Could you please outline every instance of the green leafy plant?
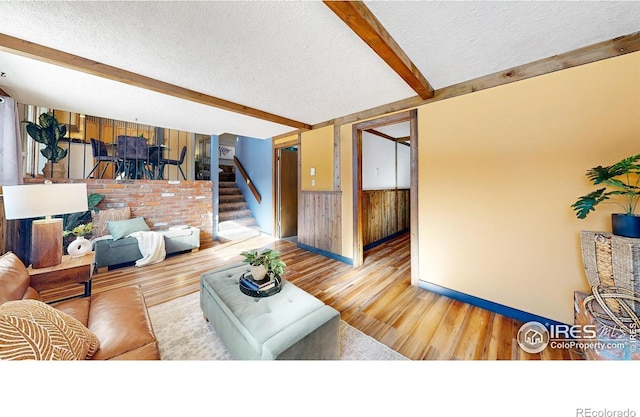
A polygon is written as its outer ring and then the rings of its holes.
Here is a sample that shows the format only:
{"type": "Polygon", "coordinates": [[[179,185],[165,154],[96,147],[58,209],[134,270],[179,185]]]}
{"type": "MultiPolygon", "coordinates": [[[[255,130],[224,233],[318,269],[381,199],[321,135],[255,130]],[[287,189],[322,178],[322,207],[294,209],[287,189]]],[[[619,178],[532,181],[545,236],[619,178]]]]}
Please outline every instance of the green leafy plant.
{"type": "Polygon", "coordinates": [[[63,216],[63,223],[65,232],[70,232],[63,236],[67,236],[73,230],[77,227],[81,225],[86,223],[91,220],[91,211],[99,211],[99,208],[97,206],[101,200],[105,198],[105,195],[93,193],[88,195],[87,199],[88,203],[88,211],[75,213],[67,214],[63,216]]]}
{"type": "Polygon", "coordinates": [[[63,233],[63,237],[67,237],[68,235],[72,234],[75,236],[80,236],[89,235],[93,233],[93,224],[94,223],[90,222],[86,224],[81,224],[77,226],[71,230],[65,230],[63,233]]]}
{"type": "Polygon", "coordinates": [[[640,166],[638,163],[640,160],[640,154],[624,159],[608,167],[597,166],[588,170],[586,176],[596,185],[601,184],[605,186],[579,198],[575,203],[570,206],[575,210],[577,218],[584,219],[600,203],[608,200],[612,203],[616,204],[623,208],[625,214],[630,215],[634,215],[640,196],[640,166]]]}
{"type": "Polygon", "coordinates": [[[27,133],[37,142],[44,144],[45,148],[40,151],[45,158],[53,163],[60,162],[67,154],[68,151],[58,146],[58,141],[66,135],[67,129],[65,125],[60,125],[52,112],[45,112],[40,115],[38,120],[39,124],[31,122],[25,122],[27,133]]]}
{"type": "Polygon", "coordinates": [[[253,266],[264,265],[268,276],[273,279],[276,275],[281,276],[284,272],[286,265],[280,258],[279,252],[272,249],[267,248],[259,252],[255,249],[241,252],[241,255],[244,257],[243,262],[248,263],[253,266]]]}

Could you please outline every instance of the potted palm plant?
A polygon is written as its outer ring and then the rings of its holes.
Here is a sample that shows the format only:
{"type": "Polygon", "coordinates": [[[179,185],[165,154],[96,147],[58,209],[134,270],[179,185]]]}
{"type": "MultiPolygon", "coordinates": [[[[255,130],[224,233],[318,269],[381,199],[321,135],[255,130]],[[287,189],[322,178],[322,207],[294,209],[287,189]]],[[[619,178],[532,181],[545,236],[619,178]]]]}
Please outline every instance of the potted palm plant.
{"type": "Polygon", "coordinates": [[[636,238],[640,237],[640,216],[635,214],[640,195],[640,154],[625,158],[615,164],[605,167],[599,166],[589,169],[585,175],[591,180],[594,185],[602,185],[605,186],[581,197],[571,206],[574,210],[578,218],[583,219],[599,204],[606,201],[619,205],[625,212],[612,214],[612,233],[616,235],[636,238]]]}
{"type": "Polygon", "coordinates": [[[60,162],[67,154],[68,151],[58,146],[58,141],[66,135],[67,129],[64,124],[60,125],[52,112],[45,112],[40,115],[38,119],[38,124],[29,121],[25,122],[27,133],[37,142],[46,145],[40,152],[48,160],[43,169],[44,178],[60,178],[65,176],[65,168],[64,163],[60,162]]]}

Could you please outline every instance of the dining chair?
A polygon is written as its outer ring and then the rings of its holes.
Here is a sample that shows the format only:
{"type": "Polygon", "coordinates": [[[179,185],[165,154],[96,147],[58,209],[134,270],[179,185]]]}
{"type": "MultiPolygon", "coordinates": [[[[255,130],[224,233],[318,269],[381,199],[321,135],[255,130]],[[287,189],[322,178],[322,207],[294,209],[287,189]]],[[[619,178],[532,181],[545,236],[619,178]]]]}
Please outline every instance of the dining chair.
{"type": "Polygon", "coordinates": [[[163,159],[165,145],[149,145],[148,150],[147,167],[152,176],[152,179],[161,179],[160,168],[160,164],[162,157],[163,159]]]}
{"type": "Polygon", "coordinates": [[[159,175],[157,179],[164,179],[164,169],[166,165],[172,165],[177,166],[184,179],[187,180],[186,176],[181,166],[184,162],[187,150],[187,146],[183,146],[181,150],[180,157],[179,159],[168,159],[164,158],[160,159],[159,175]]]}
{"type": "Polygon", "coordinates": [[[117,156],[113,156],[108,154],[107,146],[103,141],[92,138],[90,138],[90,141],[92,149],[93,159],[95,160],[95,164],[93,168],[87,176],[87,178],[91,177],[91,176],[101,163],[104,163],[104,167],[98,178],[103,178],[104,175],[109,165],[110,164],[114,164],[118,167],[120,160],[117,156]]]}
{"type": "Polygon", "coordinates": [[[148,147],[145,137],[119,135],[117,138],[118,150],[118,157],[123,160],[123,169],[126,177],[133,179],[142,179],[146,175],[149,179],[151,175],[148,171],[146,164],[148,157],[148,147]]]}

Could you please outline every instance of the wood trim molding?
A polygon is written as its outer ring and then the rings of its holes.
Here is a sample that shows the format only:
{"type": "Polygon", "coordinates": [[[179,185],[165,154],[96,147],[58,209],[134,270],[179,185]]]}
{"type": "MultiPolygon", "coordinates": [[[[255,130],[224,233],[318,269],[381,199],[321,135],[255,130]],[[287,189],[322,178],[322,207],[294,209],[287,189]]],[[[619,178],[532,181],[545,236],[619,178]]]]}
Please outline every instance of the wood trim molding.
{"type": "Polygon", "coordinates": [[[304,130],[311,130],[311,125],[273,114],[257,109],[198,92],[115,67],[104,64],[48,47],[0,33],[0,50],[86,73],[119,82],[194,102],[253,117],[271,122],[304,130]]]}
{"type": "Polygon", "coordinates": [[[324,1],[326,6],[330,9],[387,63],[423,100],[434,96],[434,90],[426,79],[406,54],[378,20],[362,1],[330,1],[324,1]]]}
{"type": "Polygon", "coordinates": [[[354,123],[387,114],[411,109],[426,104],[451,98],[483,90],[542,75],[583,65],[640,51],[640,31],[630,34],[554,56],[474,79],[436,90],[433,98],[424,100],[417,96],[401,100],[313,125],[312,129],[330,124],[340,125],[354,123]]]}
{"type": "Polygon", "coordinates": [[[411,249],[411,284],[415,286],[419,284],[420,271],[419,270],[419,255],[420,251],[419,228],[419,200],[418,195],[419,175],[418,152],[418,116],[416,108],[409,111],[410,117],[410,170],[411,174],[410,187],[410,233],[411,237],[410,241],[411,249]]]}
{"type": "Polygon", "coordinates": [[[362,137],[363,127],[353,123],[352,130],[352,195],[353,203],[352,212],[353,226],[352,230],[353,234],[353,251],[352,258],[354,267],[358,267],[362,265],[364,261],[362,209],[362,176],[361,172],[362,160],[362,137]]]}
{"type": "Polygon", "coordinates": [[[362,132],[371,130],[383,126],[410,121],[410,160],[411,166],[410,199],[411,259],[411,285],[417,285],[419,276],[418,265],[419,244],[418,237],[418,149],[417,109],[407,111],[397,113],[358,123],[352,124],[352,172],[353,180],[352,185],[353,207],[353,267],[361,266],[364,261],[363,227],[362,184],[362,132]]]}
{"type": "Polygon", "coordinates": [[[334,163],[333,172],[333,189],[339,191],[341,190],[341,143],[340,126],[334,125],[333,128],[333,146],[334,154],[333,159],[334,163]]]}
{"type": "Polygon", "coordinates": [[[306,190],[300,190],[301,194],[316,194],[320,195],[321,194],[330,194],[341,195],[342,193],[342,191],[334,190],[322,190],[318,191],[306,190]]]}

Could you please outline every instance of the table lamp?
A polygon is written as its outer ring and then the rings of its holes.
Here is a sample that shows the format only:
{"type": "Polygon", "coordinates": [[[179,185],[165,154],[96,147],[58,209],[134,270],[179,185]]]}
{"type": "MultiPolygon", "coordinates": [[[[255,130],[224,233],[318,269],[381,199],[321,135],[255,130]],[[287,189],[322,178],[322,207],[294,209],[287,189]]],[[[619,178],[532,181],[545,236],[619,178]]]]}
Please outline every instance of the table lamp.
{"type": "Polygon", "coordinates": [[[43,184],[3,186],[2,190],[4,197],[5,216],[7,220],[18,219],[25,219],[45,216],[45,219],[32,221],[31,262],[33,268],[44,268],[60,264],[62,259],[63,219],[50,217],[56,215],[87,211],[88,207],[86,183],[72,184],[53,184],[48,180],[43,184]]]}

